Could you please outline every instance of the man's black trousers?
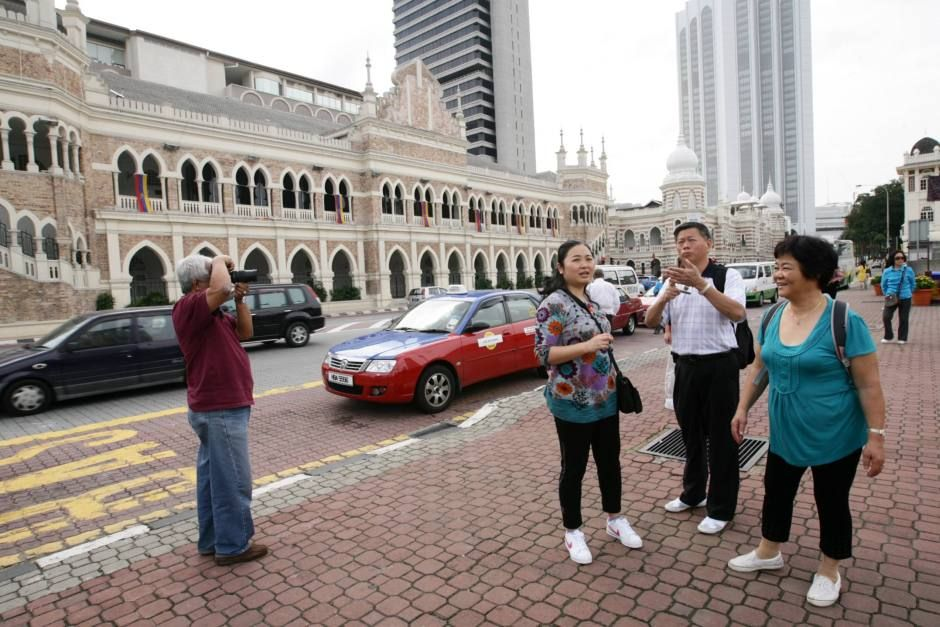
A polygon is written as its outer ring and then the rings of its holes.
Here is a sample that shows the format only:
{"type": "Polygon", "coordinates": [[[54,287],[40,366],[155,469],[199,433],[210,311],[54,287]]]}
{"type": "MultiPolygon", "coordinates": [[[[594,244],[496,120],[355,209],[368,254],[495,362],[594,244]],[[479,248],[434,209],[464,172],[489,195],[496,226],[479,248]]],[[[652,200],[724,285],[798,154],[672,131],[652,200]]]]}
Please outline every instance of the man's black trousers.
{"type": "Polygon", "coordinates": [[[734,352],[713,355],[676,357],[673,401],[678,423],[681,429],[687,455],[683,476],[683,490],[680,498],[684,503],[695,506],[707,496],[707,516],[717,520],[728,521],[734,518],[739,487],[738,446],[731,437],[730,423],[735,413],[739,398],[739,366],[734,352]]]}

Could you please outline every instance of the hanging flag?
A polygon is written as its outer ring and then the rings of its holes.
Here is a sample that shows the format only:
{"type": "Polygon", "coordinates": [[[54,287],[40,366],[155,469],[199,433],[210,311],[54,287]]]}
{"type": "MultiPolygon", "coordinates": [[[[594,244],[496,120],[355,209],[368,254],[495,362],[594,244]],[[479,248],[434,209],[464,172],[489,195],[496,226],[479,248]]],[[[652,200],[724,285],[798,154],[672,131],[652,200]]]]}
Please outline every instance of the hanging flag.
{"type": "Polygon", "coordinates": [[[138,211],[140,212],[147,213],[151,212],[149,197],[147,191],[147,174],[135,174],[134,179],[135,193],[138,211]]]}
{"type": "Polygon", "coordinates": [[[477,209],[475,211],[475,220],[476,224],[477,232],[482,232],[482,214],[481,210],[477,209]]]}
{"type": "Polygon", "coordinates": [[[430,224],[428,208],[428,203],[423,201],[420,204],[421,211],[424,224],[425,227],[430,227],[430,224]]]}
{"type": "Polygon", "coordinates": [[[345,222],[343,212],[343,197],[338,194],[334,196],[334,208],[336,212],[337,222],[339,224],[344,224],[345,222]]]}

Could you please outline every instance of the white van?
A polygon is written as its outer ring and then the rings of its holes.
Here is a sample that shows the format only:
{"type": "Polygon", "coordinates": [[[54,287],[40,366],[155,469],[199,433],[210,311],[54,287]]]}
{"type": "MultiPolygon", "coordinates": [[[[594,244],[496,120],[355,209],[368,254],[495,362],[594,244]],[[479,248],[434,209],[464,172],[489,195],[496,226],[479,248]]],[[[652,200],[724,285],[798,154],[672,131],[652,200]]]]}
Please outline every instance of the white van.
{"type": "Polygon", "coordinates": [[[744,280],[746,292],[746,300],[748,304],[755,303],[761,306],[767,301],[774,303],[778,300],[777,287],[773,278],[774,262],[742,262],[729,264],[728,268],[733,268],[739,272],[744,280]]]}
{"type": "Polygon", "coordinates": [[[629,266],[602,265],[598,265],[597,268],[603,271],[605,280],[614,285],[623,287],[632,298],[643,296],[644,290],[639,280],[635,269],[629,266]]]}

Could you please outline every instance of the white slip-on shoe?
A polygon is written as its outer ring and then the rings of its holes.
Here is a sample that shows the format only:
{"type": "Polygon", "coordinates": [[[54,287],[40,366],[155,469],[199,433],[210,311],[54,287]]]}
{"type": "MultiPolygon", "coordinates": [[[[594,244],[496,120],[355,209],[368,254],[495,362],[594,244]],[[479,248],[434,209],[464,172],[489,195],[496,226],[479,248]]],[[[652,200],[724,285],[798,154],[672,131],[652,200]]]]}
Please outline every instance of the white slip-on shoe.
{"type": "Polygon", "coordinates": [[[807,594],[807,602],[818,607],[827,607],[832,605],[837,602],[840,594],[841,584],[841,574],[837,575],[837,580],[834,582],[826,576],[817,573],[814,576],[812,585],[807,594]]]}
{"type": "Polygon", "coordinates": [[[730,521],[723,521],[711,518],[706,516],[698,525],[698,531],[704,534],[711,535],[718,534],[728,525],[730,521]]]}
{"type": "Polygon", "coordinates": [[[608,535],[616,538],[625,546],[629,548],[642,548],[642,540],[638,534],[634,531],[625,517],[621,516],[612,520],[608,519],[606,529],[608,535]]]}
{"type": "Polygon", "coordinates": [[[894,341],[893,339],[889,339],[883,338],[882,340],[881,338],[881,343],[884,344],[893,343],[894,341]]]}
{"type": "Polygon", "coordinates": [[[904,340],[898,340],[897,343],[899,345],[905,345],[906,343],[906,341],[904,340]]]}
{"type": "Polygon", "coordinates": [[[592,563],[592,555],[587,545],[583,532],[579,529],[572,531],[566,531],[565,538],[565,545],[569,552],[570,557],[574,562],[585,565],[592,563]]]}
{"type": "Polygon", "coordinates": [[[674,513],[678,513],[696,507],[704,507],[708,499],[704,499],[696,505],[690,505],[684,502],[679,498],[677,498],[665,504],[664,508],[669,512],[674,513]]]}
{"type": "Polygon", "coordinates": [[[731,559],[728,563],[729,569],[739,572],[751,572],[763,570],[774,570],[784,568],[784,561],[780,552],[772,558],[762,559],[757,557],[756,550],[750,552],[731,559]]]}

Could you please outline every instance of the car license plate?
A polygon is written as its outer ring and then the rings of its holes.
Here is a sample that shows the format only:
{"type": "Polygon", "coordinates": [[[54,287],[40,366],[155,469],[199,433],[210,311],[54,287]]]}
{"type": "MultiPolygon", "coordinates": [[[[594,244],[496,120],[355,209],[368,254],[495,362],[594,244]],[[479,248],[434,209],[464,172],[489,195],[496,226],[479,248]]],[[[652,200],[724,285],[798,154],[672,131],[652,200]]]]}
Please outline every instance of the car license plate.
{"type": "Polygon", "coordinates": [[[353,386],[353,376],[330,371],[328,374],[328,378],[330,382],[337,383],[343,385],[349,386],[353,386]]]}

